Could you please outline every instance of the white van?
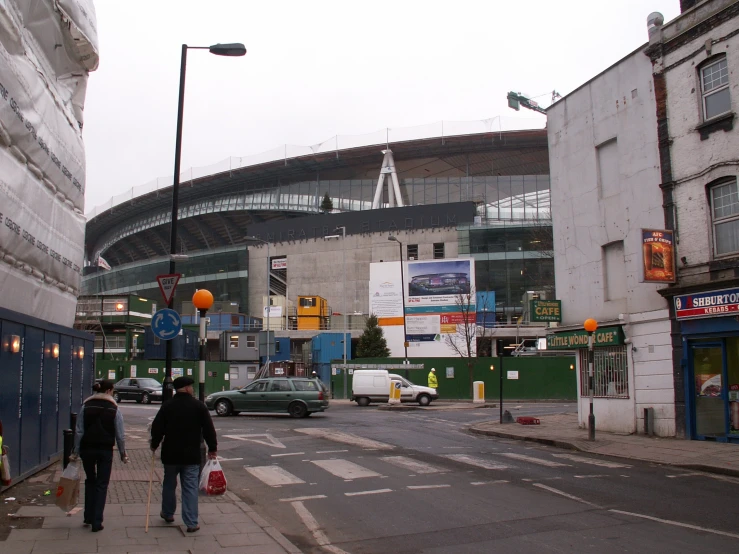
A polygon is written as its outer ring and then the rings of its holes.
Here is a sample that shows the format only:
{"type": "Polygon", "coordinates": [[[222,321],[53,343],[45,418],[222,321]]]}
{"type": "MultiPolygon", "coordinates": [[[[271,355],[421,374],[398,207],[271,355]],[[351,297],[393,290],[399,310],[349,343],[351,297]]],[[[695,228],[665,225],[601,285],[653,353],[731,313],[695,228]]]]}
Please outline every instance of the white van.
{"type": "Polygon", "coordinates": [[[386,370],[354,370],[351,400],[362,406],[368,406],[371,402],[382,403],[388,403],[391,381],[399,381],[401,385],[401,402],[417,402],[422,406],[428,406],[432,400],[438,399],[438,393],[435,389],[414,384],[397,374],[391,374],[386,370]]]}

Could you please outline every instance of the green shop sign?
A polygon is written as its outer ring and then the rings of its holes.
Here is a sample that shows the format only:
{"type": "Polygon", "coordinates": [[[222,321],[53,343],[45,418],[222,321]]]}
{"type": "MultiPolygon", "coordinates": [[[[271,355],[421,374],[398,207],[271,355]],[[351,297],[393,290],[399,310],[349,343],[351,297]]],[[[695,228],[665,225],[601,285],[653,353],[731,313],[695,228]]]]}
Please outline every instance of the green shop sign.
{"type": "Polygon", "coordinates": [[[561,322],[561,301],[557,300],[530,300],[530,321],[535,322],[561,322]]]}
{"type": "MultiPolygon", "coordinates": [[[[552,350],[569,350],[588,347],[588,333],[584,330],[579,330],[575,331],[565,332],[549,335],[547,337],[547,349],[552,350]]],[[[593,334],[594,338],[594,346],[598,347],[619,346],[624,344],[624,337],[622,327],[617,326],[607,327],[597,329],[593,334]]]]}

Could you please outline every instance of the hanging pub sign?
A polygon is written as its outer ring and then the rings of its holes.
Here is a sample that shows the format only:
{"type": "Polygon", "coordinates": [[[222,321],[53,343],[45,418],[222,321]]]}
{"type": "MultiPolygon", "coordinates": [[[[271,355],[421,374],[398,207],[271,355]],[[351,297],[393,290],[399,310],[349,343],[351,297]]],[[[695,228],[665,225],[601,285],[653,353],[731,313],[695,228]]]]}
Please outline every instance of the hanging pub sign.
{"type": "Polygon", "coordinates": [[[644,282],[651,282],[674,283],[676,279],[675,274],[675,265],[674,236],[672,231],[664,230],[642,229],[642,245],[644,276],[644,282]]]}
{"type": "Polygon", "coordinates": [[[677,319],[683,319],[707,317],[739,315],[739,288],[733,288],[700,293],[675,296],[674,300],[675,306],[675,311],[677,319]]]}

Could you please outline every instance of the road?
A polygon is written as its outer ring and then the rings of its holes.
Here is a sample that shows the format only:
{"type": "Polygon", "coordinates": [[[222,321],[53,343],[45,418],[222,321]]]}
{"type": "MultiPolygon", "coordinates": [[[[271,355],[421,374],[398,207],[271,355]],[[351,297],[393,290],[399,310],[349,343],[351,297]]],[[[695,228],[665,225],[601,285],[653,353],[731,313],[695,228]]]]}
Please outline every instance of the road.
{"type": "MultiPolygon", "coordinates": [[[[496,409],[394,412],[334,402],[328,412],[297,421],[281,415],[244,415],[215,419],[219,437],[219,453],[232,490],[306,553],[371,554],[391,552],[428,553],[533,552],[735,552],[739,531],[735,516],[739,511],[739,479],[689,471],[635,461],[597,457],[541,445],[473,435],[465,430],[471,423],[498,418],[496,409]]],[[[122,409],[131,432],[141,433],[158,408],[125,403],[122,409]]],[[[540,415],[572,410],[572,405],[527,404],[511,410],[516,415],[540,415]]]]}

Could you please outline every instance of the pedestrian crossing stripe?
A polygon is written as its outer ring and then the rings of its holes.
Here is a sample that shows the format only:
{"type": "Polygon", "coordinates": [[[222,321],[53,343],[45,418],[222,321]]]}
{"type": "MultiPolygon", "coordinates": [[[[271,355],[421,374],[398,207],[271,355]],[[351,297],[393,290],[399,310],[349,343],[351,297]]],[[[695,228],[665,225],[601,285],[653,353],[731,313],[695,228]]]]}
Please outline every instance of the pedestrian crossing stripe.
{"type": "Polygon", "coordinates": [[[576,462],[614,469],[621,468],[630,468],[631,465],[604,460],[569,454],[552,454],[553,457],[570,460],[576,462]]]}
{"type": "Polygon", "coordinates": [[[246,471],[253,475],[267,485],[275,487],[276,486],[295,484],[303,484],[305,481],[278,466],[271,466],[251,467],[245,466],[246,471]]]}
{"type": "Polygon", "coordinates": [[[449,471],[443,468],[426,463],[420,462],[411,458],[403,456],[389,456],[380,458],[380,459],[395,466],[410,470],[417,474],[430,474],[441,473],[449,471]]]}
{"type": "Polygon", "coordinates": [[[554,461],[542,459],[534,457],[521,454],[511,453],[504,453],[500,455],[510,458],[548,467],[569,467],[571,464],[566,464],[554,461]]]}
{"type": "Polygon", "coordinates": [[[330,460],[318,460],[312,461],[312,463],[338,477],[348,480],[363,478],[378,477],[382,477],[382,475],[374,471],[365,468],[348,460],[336,459],[330,460]]]}
{"type": "Polygon", "coordinates": [[[491,470],[503,470],[508,469],[508,466],[495,462],[475,457],[465,454],[452,454],[448,455],[444,455],[443,457],[451,460],[473,466],[491,470]]]}

